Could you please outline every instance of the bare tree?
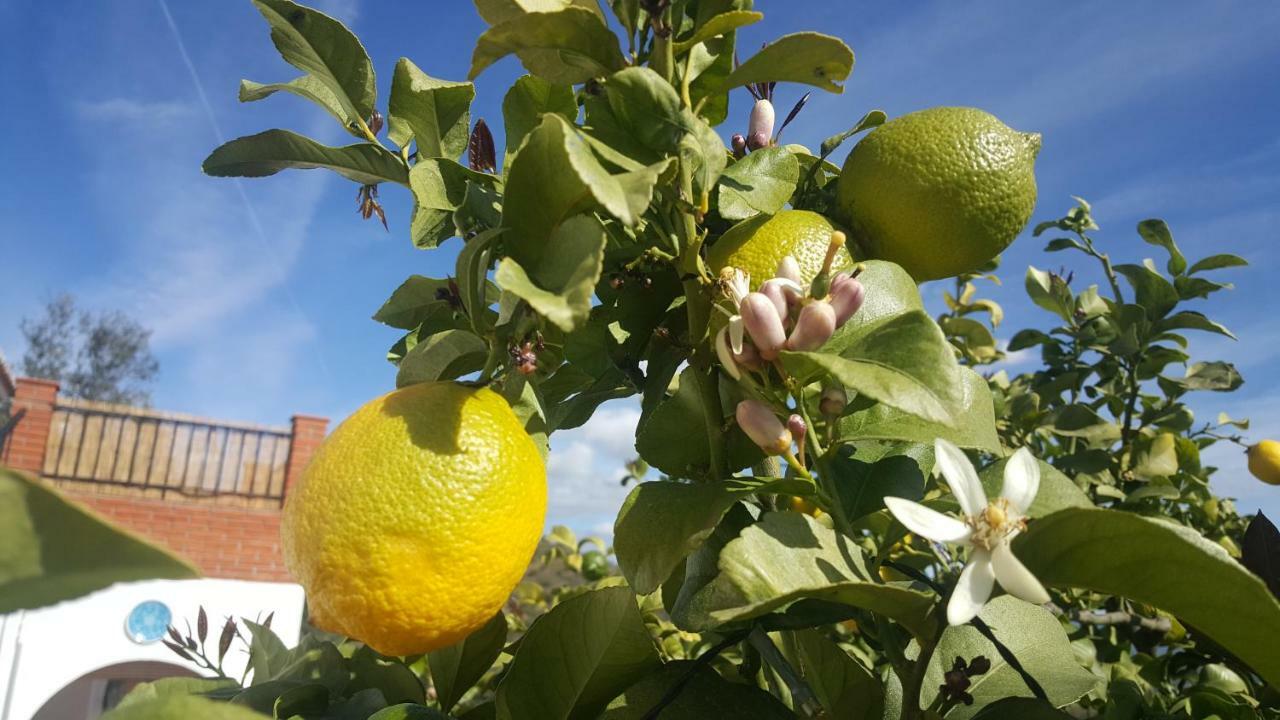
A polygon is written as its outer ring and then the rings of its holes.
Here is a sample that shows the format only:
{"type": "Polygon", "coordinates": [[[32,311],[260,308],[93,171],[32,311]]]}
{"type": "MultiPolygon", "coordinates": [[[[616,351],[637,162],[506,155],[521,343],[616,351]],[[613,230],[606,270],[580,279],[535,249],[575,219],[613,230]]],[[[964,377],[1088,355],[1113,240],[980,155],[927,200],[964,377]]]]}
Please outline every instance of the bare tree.
{"type": "Polygon", "coordinates": [[[19,326],[28,344],[22,360],[23,374],[59,381],[65,395],[90,400],[146,406],[150,400],[150,393],[146,386],[158,376],[159,366],[149,347],[151,331],[123,313],[116,311],[94,313],[77,307],[74,297],[64,293],[47,302],[42,318],[23,318],[19,326]]]}

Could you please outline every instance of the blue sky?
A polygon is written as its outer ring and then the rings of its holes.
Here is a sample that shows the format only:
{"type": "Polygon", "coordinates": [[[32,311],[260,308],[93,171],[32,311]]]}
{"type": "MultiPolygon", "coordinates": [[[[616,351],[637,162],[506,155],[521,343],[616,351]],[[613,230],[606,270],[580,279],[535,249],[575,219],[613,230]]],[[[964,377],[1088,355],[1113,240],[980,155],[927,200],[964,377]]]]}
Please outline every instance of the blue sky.
{"type": "MultiPolygon", "coordinates": [[[[241,183],[202,177],[198,164],[220,140],[283,126],[338,144],[349,141],[326,114],[289,95],[243,106],[235,100],[238,80],[279,81],[297,74],[280,60],[250,2],[30,3],[0,0],[0,85],[7,108],[0,163],[10,178],[0,200],[0,346],[14,362],[23,354],[18,322],[54,293],[70,290],[90,307],[125,309],[151,327],[162,370],[153,398],[159,408],[281,424],[294,412],[343,417],[363,401],[392,387],[395,374],[382,355],[397,334],[368,317],[409,273],[443,276],[450,271],[456,242],[433,254],[415,250],[408,241],[408,194],[389,187],[383,195],[392,231],[357,217],[354,185],[315,171],[241,183]]],[[[813,146],[875,107],[894,116],[933,105],[972,105],[991,111],[1015,128],[1045,134],[1037,169],[1041,197],[1035,220],[1057,217],[1081,194],[1094,203],[1101,243],[1120,261],[1138,261],[1157,250],[1140,242],[1133,228],[1144,217],[1164,217],[1189,256],[1234,251],[1254,264],[1220,274],[1238,286],[1203,308],[1236,331],[1242,342],[1197,337],[1196,355],[1235,362],[1248,382],[1239,394],[1197,398],[1198,415],[1211,419],[1220,409],[1253,420],[1252,438],[1280,437],[1280,325],[1272,314],[1280,295],[1275,228],[1280,227],[1280,44],[1280,4],[1243,2],[863,3],[757,0],[767,20],[743,32],[743,51],[786,32],[814,29],[843,37],[859,59],[843,96],[816,93],[785,139],[813,146]]],[[[470,3],[328,0],[317,5],[351,23],[376,62],[383,105],[394,61],[404,54],[437,78],[463,79],[481,23],[470,3]]],[[[553,438],[551,518],[585,530],[605,530],[625,493],[615,482],[631,449],[634,405],[611,404],[588,426],[553,438]]],[[[989,293],[1008,311],[1002,334],[1049,320],[1026,301],[1020,281],[1028,263],[1055,268],[1065,257],[1043,255],[1040,242],[1025,236],[1004,257],[1005,286],[989,293]]],[[[1239,452],[1223,450],[1210,456],[1222,469],[1215,486],[1250,512],[1259,506],[1280,517],[1280,491],[1248,478],[1239,452]]],[[[500,98],[522,69],[510,58],[480,76],[473,113],[500,129],[500,98]]],[[[723,132],[726,136],[744,126],[748,97],[742,93],[723,132]]],[[[781,113],[805,90],[792,86],[778,89],[781,113]]],[[[942,288],[926,286],[933,301],[942,288]]]]}

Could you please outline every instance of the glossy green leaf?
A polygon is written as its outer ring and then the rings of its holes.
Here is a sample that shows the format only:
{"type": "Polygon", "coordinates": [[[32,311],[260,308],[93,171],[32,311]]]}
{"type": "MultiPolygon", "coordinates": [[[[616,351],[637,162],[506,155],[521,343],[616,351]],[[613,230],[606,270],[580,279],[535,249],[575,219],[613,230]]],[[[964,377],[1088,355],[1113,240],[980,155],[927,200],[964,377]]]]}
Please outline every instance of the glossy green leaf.
{"type": "Polygon", "coordinates": [[[865,441],[857,443],[855,451],[847,446],[829,461],[830,473],[834,480],[835,492],[845,519],[852,521],[885,508],[883,498],[889,495],[918,501],[923,495],[926,481],[934,466],[934,457],[932,441],[918,443],[865,441]]]}
{"type": "Polygon", "coordinates": [[[27,475],[0,467],[0,614],[39,607],[79,597],[116,583],[149,579],[179,579],[197,577],[197,571],[187,562],[123,529],[119,529],[65,498],[54,489],[27,475]],[[96,552],[86,553],[85,548],[94,548],[96,552]]]}
{"type": "Polygon", "coordinates": [[[585,592],[561,603],[536,621],[523,638],[512,662],[497,689],[497,719],[502,720],[577,720],[597,717],[614,697],[662,664],[641,616],[633,592],[627,587],[615,586],[585,592]]]}
{"type": "Polygon", "coordinates": [[[425,702],[426,698],[423,684],[414,671],[400,659],[384,657],[367,646],[358,647],[348,661],[348,666],[351,672],[351,680],[343,691],[348,696],[367,690],[375,690],[381,697],[384,704],[415,703],[425,702]]]}
{"type": "Polygon", "coordinates": [[[720,607],[709,608],[711,619],[721,624],[739,622],[763,616],[801,599],[816,599],[867,609],[898,621],[915,635],[927,635],[934,627],[930,612],[935,600],[933,596],[910,588],[904,584],[882,583],[872,577],[862,550],[849,539],[818,523],[807,515],[790,512],[767,513],[761,522],[747,527],[720,552],[718,564],[721,572],[712,582],[720,596],[720,607]]]}
{"type": "Polygon", "coordinates": [[[117,707],[122,707],[151,702],[164,698],[175,696],[196,696],[233,689],[238,691],[240,687],[235,680],[228,678],[178,677],[167,677],[147,682],[140,682],[121,699],[117,707]]]}
{"type": "Polygon", "coordinates": [[[252,685],[258,685],[267,682],[276,676],[283,667],[290,651],[270,628],[242,618],[243,623],[250,632],[249,666],[253,671],[251,681],[252,685]]]}
{"type": "Polygon", "coordinates": [[[494,277],[499,286],[525,300],[539,313],[566,332],[570,331],[586,320],[591,308],[591,298],[602,271],[606,234],[599,221],[591,215],[580,215],[560,223],[545,246],[545,254],[529,269],[512,257],[502,258],[494,277]]]}
{"type": "Polygon", "coordinates": [[[1056,434],[1069,437],[1079,437],[1092,442],[1106,443],[1119,439],[1121,432],[1118,425],[1101,417],[1095,410],[1085,404],[1075,404],[1061,407],[1055,416],[1051,430],[1056,434]]]}
{"type": "Polygon", "coordinates": [[[952,348],[932,319],[922,311],[909,311],[861,328],[841,339],[845,344],[839,356],[821,352],[783,352],[780,359],[790,373],[806,380],[828,375],[846,387],[899,410],[933,422],[955,426],[964,399],[959,371],[952,348]]]}
{"type": "Polygon", "coordinates": [[[795,669],[808,684],[831,718],[846,720],[880,720],[884,709],[883,689],[871,672],[816,628],[789,632],[784,635],[783,650],[792,662],[795,669]]]}
{"type": "Polygon", "coordinates": [[[1280,684],[1280,621],[1280,602],[1272,596],[1263,582],[1229,556],[1221,546],[1180,525],[1123,512],[1099,509],[1068,509],[1037,520],[1014,544],[1018,557],[1046,584],[1090,589],[1126,597],[1161,608],[1229,650],[1270,683],[1280,684]]]}
{"type": "Polygon", "coordinates": [[[623,574],[638,594],[646,595],[656,590],[687,555],[698,548],[711,533],[738,496],[725,490],[719,483],[640,482],[629,494],[618,514],[614,529],[614,551],[623,574]]]}
{"type": "Polygon", "coordinates": [[[474,86],[468,82],[450,82],[430,77],[407,58],[401,58],[396,65],[393,77],[388,112],[388,138],[398,146],[403,147],[414,141],[419,159],[440,157],[456,160],[466,149],[470,131],[469,108],[475,94],[474,86]]]}
{"type": "Polygon", "coordinates": [[[683,684],[674,701],[663,709],[660,715],[661,720],[706,720],[710,718],[732,718],[736,720],[790,720],[796,716],[772,694],[751,685],[729,682],[708,666],[699,666],[691,661],[674,661],[666,664],[629,687],[610,703],[600,720],[642,720],[678,684],[683,684]]]}
{"type": "MultiPolygon", "coordinates": [[[[1045,609],[1006,595],[990,601],[979,615],[990,627],[994,634],[1014,655],[1029,673],[1039,682],[1054,705],[1059,707],[1071,703],[1091,690],[1100,681],[1076,662],[1066,634],[1058,620],[1045,609]]],[[[972,679],[968,691],[976,700],[972,706],[959,705],[946,716],[951,720],[966,720],[973,717],[982,706],[1003,698],[1019,696],[1030,697],[1032,693],[1018,673],[1004,661],[993,644],[971,625],[946,628],[930,660],[922,686],[920,705],[926,708],[938,694],[945,670],[949,670],[957,657],[970,661],[979,655],[991,661],[991,670],[972,679]]]]}
{"type": "Polygon", "coordinates": [[[1025,289],[1032,301],[1038,306],[1055,314],[1064,320],[1070,321],[1074,308],[1074,303],[1070,289],[1060,277],[1053,273],[1041,270],[1029,265],[1025,278],[1025,289]]]}
{"type": "Polygon", "coordinates": [[[479,681],[497,659],[506,643],[507,635],[507,621],[500,610],[488,623],[461,641],[449,647],[434,651],[427,655],[427,660],[438,701],[445,712],[449,712],[469,689],[479,681]]]}
{"type": "Polygon", "coordinates": [[[466,203],[469,189],[477,185],[493,185],[495,178],[473,171],[450,159],[444,158],[423,158],[415,163],[409,174],[409,183],[415,202],[410,230],[411,237],[416,247],[427,249],[436,247],[445,240],[459,234],[455,219],[457,211],[466,203]]]}
{"type": "Polygon", "coordinates": [[[553,113],[544,115],[541,123],[529,136],[511,164],[505,188],[503,224],[509,229],[503,240],[507,253],[531,274],[538,275],[537,267],[548,255],[546,242],[565,220],[586,210],[599,207],[626,225],[634,225],[650,203],[654,185],[669,163],[665,162],[637,171],[612,175],[600,164],[579,134],[563,117],[553,113]]]}
{"type": "Polygon", "coordinates": [[[878,260],[872,260],[859,263],[863,270],[858,278],[866,289],[866,297],[862,306],[842,328],[838,329],[830,341],[824,346],[824,350],[841,354],[850,345],[865,334],[869,328],[877,326],[886,319],[909,312],[925,310],[917,284],[900,266],[890,262],[878,260]]]}
{"type": "Polygon", "coordinates": [[[1236,255],[1230,254],[1216,254],[1204,258],[1191,265],[1187,272],[1188,275],[1194,274],[1200,272],[1226,268],[1244,266],[1248,265],[1248,261],[1236,255]]]}
{"type": "Polygon", "coordinates": [[[1144,265],[1122,264],[1114,266],[1115,271],[1126,278],[1134,291],[1137,304],[1143,306],[1149,319],[1156,320],[1162,318],[1178,304],[1180,298],[1175,288],[1168,280],[1144,265]]]}
{"type": "Polygon", "coordinates": [[[996,432],[994,407],[988,383],[983,377],[967,367],[961,367],[959,371],[960,379],[960,398],[954,425],[931,422],[883,403],[877,403],[864,410],[858,410],[839,419],[838,437],[855,441],[864,440],[897,440],[931,444],[936,437],[946,439],[961,447],[976,449],[998,454],[1003,450],[996,432]]]}
{"type": "Polygon", "coordinates": [[[224,702],[218,702],[192,695],[173,695],[143,702],[124,704],[102,715],[100,720],[263,720],[271,716],[257,713],[245,707],[224,702]]]}
{"type": "Polygon", "coordinates": [[[829,137],[823,141],[820,147],[820,153],[823,158],[827,157],[849,138],[859,133],[879,126],[887,121],[887,116],[882,110],[872,110],[867,113],[847,131],[829,137]]]}
{"type": "Polygon", "coordinates": [[[552,83],[537,76],[527,75],[518,79],[504,97],[503,106],[506,145],[505,156],[509,161],[529,133],[541,123],[542,115],[546,113],[558,114],[571,124],[577,119],[578,107],[573,89],[570,85],[552,83]]]}
{"type": "Polygon", "coordinates": [[[772,214],[783,208],[794,192],[799,178],[799,163],[794,155],[783,147],[769,147],[753,152],[729,166],[720,177],[718,200],[720,214],[728,220],[740,220],[760,214],[772,214]]]}
{"type": "Polygon", "coordinates": [[[672,44],[676,54],[687,52],[695,45],[755,23],[764,18],[762,13],[744,10],[733,10],[713,16],[706,22],[697,27],[693,33],[687,37],[672,44]]]}
{"type": "MultiPolygon", "coordinates": [[[[708,471],[711,463],[708,436],[708,422],[703,401],[698,389],[699,383],[710,381],[705,375],[701,380],[697,375],[700,371],[689,366],[681,374],[676,392],[659,403],[638,428],[636,435],[636,450],[655,468],[674,477],[700,477],[708,471]]],[[[728,466],[726,471],[733,472],[756,462],[764,456],[734,424],[726,431],[724,437],[728,466]]],[[[724,418],[713,418],[712,423],[724,427],[724,418]]]]}
{"type": "Polygon", "coordinates": [[[517,54],[528,71],[553,83],[575,84],[622,69],[626,62],[618,46],[616,37],[597,13],[578,7],[566,7],[553,12],[529,13],[492,26],[481,35],[476,44],[468,77],[471,81],[496,61],[510,54],[517,54]]]}
{"type": "Polygon", "coordinates": [[[267,85],[249,83],[249,98],[242,86],[242,99],[256,100],[278,90],[288,91],[318,102],[342,122],[354,135],[363,136],[353,128],[369,118],[376,108],[376,79],[372,64],[360,41],[340,22],[318,11],[287,0],[252,0],[271,28],[271,39],[285,61],[307,74],[301,78],[285,84],[267,85]]]}
{"type": "Polygon", "coordinates": [[[273,129],[258,134],[235,139],[216,148],[203,162],[202,169],[208,175],[218,177],[266,177],[287,169],[327,169],[362,185],[373,185],[389,181],[408,186],[409,172],[399,159],[384,149],[369,143],[361,143],[340,147],[330,147],[287,130],[273,129]]]}
{"type": "Polygon", "coordinates": [[[1015,698],[1002,699],[985,706],[974,715],[974,720],[1070,720],[1073,716],[1067,714],[1042,701],[1032,698],[1015,698]]]}
{"type": "Polygon", "coordinates": [[[1199,330],[1213,333],[1236,339],[1235,335],[1223,325],[1209,319],[1201,313],[1193,311],[1180,311],[1163,319],[1157,326],[1160,331],[1187,329],[1199,330]]]}
{"type": "Polygon", "coordinates": [[[854,67],[854,53],[845,43],[835,37],[813,32],[801,32],[784,36],[766,46],[734,70],[724,82],[726,89],[751,83],[781,81],[808,84],[835,93],[843,93],[842,84],[854,67]]]}
{"type": "MultiPolygon", "coordinates": [[[[697,121],[687,109],[682,109],[680,100],[674,88],[652,69],[633,66],[614,74],[603,83],[598,94],[587,96],[585,105],[587,130],[590,136],[606,145],[612,150],[642,163],[653,163],[675,152],[682,137],[692,131],[697,121]]],[[[599,143],[592,146],[600,149],[599,143]]]]}
{"type": "Polygon", "coordinates": [[[371,318],[376,321],[392,327],[410,330],[416,328],[448,303],[438,297],[437,293],[448,290],[449,280],[428,278],[420,275],[412,275],[399,286],[371,318]]]}
{"type": "Polygon", "coordinates": [[[1148,219],[1140,222],[1137,227],[1139,235],[1150,244],[1162,247],[1169,253],[1167,268],[1170,276],[1180,276],[1187,267],[1187,262],[1185,257],[1174,242],[1171,231],[1165,221],[1158,219],[1148,219]]]}
{"type": "Polygon", "coordinates": [[[1187,367],[1185,377],[1179,380],[1179,384],[1189,390],[1202,390],[1222,392],[1230,392],[1239,388],[1245,382],[1237,369],[1230,363],[1219,361],[1194,363],[1187,367]]]}
{"type": "Polygon", "coordinates": [[[482,369],[488,350],[485,340],[466,330],[453,329],[437,333],[417,343],[400,362],[396,380],[397,388],[418,383],[457,378],[482,369]]]}
{"type": "Polygon", "coordinates": [[[450,720],[448,716],[434,708],[410,703],[394,705],[384,708],[369,716],[367,720],[450,720]]]}

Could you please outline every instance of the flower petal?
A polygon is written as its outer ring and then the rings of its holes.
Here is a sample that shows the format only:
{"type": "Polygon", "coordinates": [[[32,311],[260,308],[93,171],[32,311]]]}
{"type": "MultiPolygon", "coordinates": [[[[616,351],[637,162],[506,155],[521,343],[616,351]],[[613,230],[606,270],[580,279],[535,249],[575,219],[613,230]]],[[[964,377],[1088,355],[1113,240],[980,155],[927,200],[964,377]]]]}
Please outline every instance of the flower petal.
{"type": "Polygon", "coordinates": [[[1000,494],[1010,502],[1020,513],[1025,514],[1033,502],[1038,491],[1040,480],[1040,465],[1027,448],[1023,447],[1014,453],[1005,464],[1003,486],[1000,494]]]}
{"type": "Polygon", "coordinates": [[[714,346],[718,357],[724,370],[735,380],[741,380],[741,373],[737,363],[729,347],[727,336],[728,332],[728,327],[719,330],[716,336],[714,346]]]}
{"type": "Polygon", "coordinates": [[[997,544],[991,553],[992,565],[997,579],[1004,590],[1020,599],[1036,604],[1042,604],[1050,601],[1050,596],[1036,577],[1013,554],[1009,543],[1005,541],[997,544]]]}
{"type": "Polygon", "coordinates": [[[902,498],[888,496],[883,499],[887,507],[898,521],[912,532],[928,539],[940,542],[960,543],[967,541],[971,534],[971,529],[961,521],[933,510],[918,503],[902,498]]]}
{"type": "Polygon", "coordinates": [[[971,517],[979,514],[986,508],[988,501],[976,471],[966,455],[957,446],[946,440],[940,438],[935,440],[936,464],[947,481],[964,514],[971,517]]]}
{"type": "Polygon", "coordinates": [[[992,593],[995,577],[989,552],[975,548],[952,593],[947,609],[948,624],[955,626],[967,623],[977,615],[990,597],[992,593]]]}
{"type": "Polygon", "coordinates": [[[730,346],[734,354],[742,354],[744,334],[744,324],[741,315],[734,315],[729,320],[728,326],[730,341],[730,346]]]}

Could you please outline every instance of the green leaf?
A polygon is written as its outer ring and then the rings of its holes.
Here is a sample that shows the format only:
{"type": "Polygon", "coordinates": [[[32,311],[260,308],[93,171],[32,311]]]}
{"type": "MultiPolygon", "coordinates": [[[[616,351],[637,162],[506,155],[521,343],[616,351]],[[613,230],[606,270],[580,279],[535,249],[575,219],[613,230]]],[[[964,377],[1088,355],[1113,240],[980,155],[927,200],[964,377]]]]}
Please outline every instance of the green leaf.
{"type": "Polygon", "coordinates": [[[439,332],[416,344],[400,362],[396,382],[398,388],[417,383],[457,378],[482,368],[488,352],[486,341],[467,330],[454,329],[439,332]]]}
{"type": "Polygon", "coordinates": [[[676,54],[681,54],[688,51],[695,45],[755,23],[764,18],[762,13],[744,10],[732,10],[711,17],[708,21],[697,27],[693,33],[686,38],[673,43],[673,49],[676,54]]]}
{"type": "Polygon", "coordinates": [[[137,704],[152,702],[159,699],[175,696],[199,696],[209,693],[234,689],[238,691],[240,687],[235,680],[228,678],[174,677],[165,677],[153,681],[138,683],[119,703],[116,707],[126,707],[137,704]]]}
{"type": "Polygon", "coordinates": [[[411,236],[416,247],[427,249],[436,247],[445,240],[459,234],[455,219],[457,211],[467,202],[468,190],[478,184],[492,185],[494,177],[472,171],[453,160],[445,158],[424,158],[415,163],[408,176],[415,203],[411,224],[411,236]]]}
{"type": "Polygon", "coordinates": [[[511,257],[502,258],[494,277],[499,286],[525,300],[540,314],[567,333],[585,321],[590,311],[592,294],[602,272],[606,235],[601,222],[591,215],[578,215],[558,225],[545,246],[545,254],[529,269],[511,257]]]}
{"type": "Polygon", "coordinates": [[[351,657],[348,663],[351,673],[351,681],[342,692],[350,696],[365,690],[375,690],[379,695],[384,703],[425,703],[425,689],[421,681],[412,669],[399,659],[382,656],[367,646],[360,646],[351,657]]]}
{"type": "Polygon", "coordinates": [[[440,157],[456,160],[466,149],[470,131],[469,109],[475,94],[474,86],[468,82],[451,82],[429,77],[407,58],[401,58],[396,65],[392,83],[388,112],[388,138],[399,147],[406,147],[411,140],[415,143],[419,159],[440,157]]]}
{"type": "Polygon", "coordinates": [[[235,139],[216,148],[203,162],[202,169],[208,175],[218,177],[263,177],[273,175],[285,169],[327,169],[362,185],[372,185],[384,182],[393,182],[408,186],[409,173],[401,161],[384,149],[369,143],[361,143],[340,147],[325,146],[311,139],[286,130],[272,129],[258,134],[235,139]]]}
{"type": "Polygon", "coordinates": [[[398,704],[384,708],[369,716],[367,720],[451,720],[448,716],[433,708],[416,704],[398,704]]]}
{"type": "Polygon", "coordinates": [[[1025,278],[1025,289],[1032,300],[1036,305],[1057,315],[1064,320],[1070,322],[1074,308],[1074,304],[1070,289],[1061,277],[1049,272],[1040,270],[1033,266],[1029,266],[1025,278]]]}
{"type": "Polygon", "coordinates": [[[1191,275],[1200,272],[1219,269],[1244,266],[1248,265],[1248,261],[1234,254],[1216,254],[1204,258],[1191,265],[1186,274],[1191,275]]]}
{"type": "Polygon", "coordinates": [[[661,481],[639,483],[627,497],[618,514],[614,530],[614,550],[619,566],[630,585],[640,595],[650,594],[659,587],[686,556],[703,544],[737,497],[718,484],[704,483],[691,484],[661,481]]]}
{"type": "Polygon", "coordinates": [[[823,141],[820,147],[821,157],[826,158],[842,144],[851,137],[866,130],[872,129],[886,122],[888,116],[882,111],[877,109],[867,112],[851,129],[830,137],[823,141]]]}
{"type": "Polygon", "coordinates": [[[328,112],[353,134],[364,139],[363,133],[358,130],[359,126],[350,112],[328,86],[313,76],[305,75],[285,83],[259,83],[245,79],[241,80],[238,93],[239,102],[253,102],[263,99],[281,91],[297,95],[318,104],[328,112]]]}
{"type": "Polygon", "coordinates": [[[721,606],[710,608],[711,619],[719,623],[736,623],[763,616],[801,599],[814,599],[849,605],[879,613],[897,621],[915,635],[928,636],[935,626],[930,614],[935,601],[934,596],[911,589],[906,584],[882,583],[872,579],[863,551],[849,539],[818,523],[807,515],[791,512],[766,513],[762,521],[744,529],[738,537],[726,544],[719,557],[720,574],[713,582],[721,596],[721,606]]]}
{"type": "MultiPolygon", "coordinates": [[[[1058,710],[1051,705],[1034,698],[1005,698],[985,706],[974,715],[974,720],[1070,720],[1072,716],[1058,710]]],[[[1110,718],[1109,714],[1105,717],[1110,718]]]]}
{"type": "Polygon", "coordinates": [[[767,46],[736,68],[722,84],[726,89],[754,83],[779,81],[803,83],[836,93],[843,93],[842,83],[852,71],[854,64],[854,53],[845,43],[835,37],[813,32],[802,32],[784,36],[767,46]]]}
{"type": "Polygon", "coordinates": [[[316,10],[285,0],[252,0],[271,28],[271,40],[285,61],[307,75],[289,83],[265,86],[250,82],[250,99],[256,100],[278,90],[292,92],[321,104],[357,136],[364,136],[355,129],[372,115],[376,107],[376,79],[371,61],[357,37],[338,21],[316,10]]]}
{"type": "Polygon", "coordinates": [[[243,618],[243,623],[249,630],[251,634],[248,664],[253,671],[251,683],[255,685],[263,684],[275,677],[284,666],[289,652],[277,635],[269,628],[243,618]]]}
{"type": "Polygon", "coordinates": [[[505,188],[503,223],[509,230],[503,241],[508,254],[530,273],[537,276],[538,266],[548,255],[547,241],[565,219],[598,206],[627,226],[635,225],[650,203],[654,186],[670,162],[665,161],[641,170],[614,175],[605,170],[578,133],[562,116],[546,113],[541,123],[528,137],[511,164],[505,188]]]}
{"type": "Polygon", "coordinates": [[[585,592],[561,603],[535,621],[523,638],[512,662],[497,689],[497,717],[501,720],[577,720],[597,717],[611,700],[642,677],[660,666],[661,662],[639,612],[634,594],[628,587],[615,586],[585,592]]]}
{"type": "MultiPolygon", "coordinates": [[[[644,420],[636,432],[636,448],[640,455],[655,468],[674,477],[695,477],[704,474],[711,465],[705,405],[698,391],[699,382],[709,382],[709,377],[697,378],[697,368],[687,367],[681,374],[676,392],[664,400],[644,420]]],[[[726,454],[730,472],[746,467],[764,457],[758,448],[734,425],[725,435],[726,454]]],[[[713,418],[712,422],[724,426],[723,418],[713,418]]]]}
{"type": "Polygon", "coordinates": [[[312,683],[321,685],[328,689],[332,697],[342,692],[349,682],[349,674],[345,658],[333,643],[307,636],[294,648],[281,658],[281,666],[274,674],[273,681],[283,683],[307,684],[312,683]]]}
{"type": "Polygon", "coordinates": [[[864,442],[857,445],[856,453],[850,452],[851,448],[843,448],[830,462],[831,474],[835,481],[835,490],[845,518],[852,521],[885,508],[883,498],[890,495],[917,501],[922,497],[927,477],[931,473],[934,463],[932,441],[927,443],[890,443],[864,442]]]}
{"type": "Polygon", "coordinates": [[[827,636],[814,629],[787,632],[783,643],[784,651],[791,659],[797,670],[831,717],[843,720],[878,720],[882,717],[884,702],[883,691],[879,682],[867,669],[827,636]]]}
{"type": "MultiPolygon", "coordinates": [[[[555,84],[533,75],[527,75],[518,79],[504,97],[503,106],[506,146],[505,156],[509,161],[529,133],[541,123],[542,116],[547,113],[558,114],[571,124],[577,119],[578,107],[573,88],[567,84],[555,84]]],[[[504,169],[509,164],[504,160],[504,169]]]]}
{"type": "MultiPolygon", "coordinates": [[[[1077,486],[1073,480],[1051,465],[1042,460],[1036,459],[1040,469],[1040,480],[1039,489],[1026,515],[1032,518],[1040,518],[1063,509],[1074,508],[1090,508],[1094,506],[1087,494],[1077,486]]],[[[998,460],[982,469],[979,475],[988,497],[998,497],[1003,485],[1004,469],[1008,462],[1008,458],[998,460]]]]}
{"type": "Polygon", "coordinates": [[[926,313],[914,310],[887,318],[876,324],[860,327],[856,333],[846,333],[841,340],[844,346],[839,355],[816,352],[783,352],[780,359],[789,372],[804,381],[828,374],[844,386],[904,412],[933,422],[955,426],[964,399],[960,386],[961,378],[953,351],[938,327],[926,313]]]}
{"type": "Polygon", "coordinates": [[[1178,329],[1189,329],[1200,330],[1222,335],[1236,340],[1235,335],[1228,329],[1222,325],[1209,319],[1201,313],[1193,311],[1181,311],[1163,319],[1159,322],[1157,327],[1160,332],[1178,329]]]}
{"type": "Polygon", "coordinates": [[[1189,390],[1204,390],[1222,392],[1231,392],[1239,388],[1244,381],[1240,374],[1232,364],[1220,361],[1194,363],[1187,368],[1185,377],[1178,382],[1189,390]]]}
{"type": "Polygon", "coordinates": [[[1065,405],[1058,410],[1050,429],[1056,434],[1069,437],[1079,437],[1092,442],[1104,443],[1120,439],[1121,430],[1115,423],[1105,420],[1086,404],[1065,405]]]}
{"type": "Polygon", "coordinates": [[[167,551],[149,544],[130,532],[117,528],[77,505],[66,500],[55,490],[27,475],[0,467],[0,614],[26,609],[32,609],[79,597],[119,582],[153,579],[177,579],[198,577],[197,571],[185,561],[167,551]]]}
{"type": "Polygon", "coordinates": [[[492,327],[490,306],[497,301],[499,290],[487,279],[492,247],[502,234],[501,228],[482,232],[475,236],[467,239],[455,262],[455,275],[461,301],[470,320],[472,329],[478,334],[484,336],[492,327]]]}
{"type": "Polygon", "coordinates": [[[1144,265],[1123,264],[1114,266],[1116,272],[1126,277],[1135,292],[1136,303],[1143,306],[1149,319],[1156,320],[1162,318],[1176,306],[1180,299],[1175,287],[1166,279],[1144,265]]]}
{"type": "MultiPolygon", "coordinates": [[[[990,601],[978,616],[990,626],[995,635],[1041,685],[1054,705],[1060,707],[1073,702],[1094,688],[1099,680],[1076,662],[1067,637],[1059,621],[1047,610],[1006,595],[990,601]]],[[[979,655],[991,661],[991,669],[986,673],[972,678],[968,692],[975,698],[972,706],[959,705],[946,716],[950,720],[966,720],[975,716],[980,708],[1002,698],[1033,695],[1022,678],[1000,655],[993,644],[971,625],[946,628],[930,660],[922,686],[920,705],[925,708],[934,701],[944,680],[944,673],[949,670],[957,657],[970,661],[979,655]]]]}
{"type": "Polygon", "coordinates": [[[1147,243],[1165,248],[1170,257],[1167,263],[1167,270],[1171,276],[1180,276],[1187,267],[1187,261],[1175,243],[1168,225],[1161,219],[1147,219],[1138,223],[1137,229],[1139,234],[1147,243]]]}
{"type": "Polygon", "coordinates": [[[399,286],[371,318],[376,321],[392,327],[411,330],[416,328],[448,305],[446,301],[440,299],[437,294],[440,290],[448,291],[450,281],[425,277],[420,275],[412,275],[399,286]]]}
{"type": "Polygon", "coordinates": [[[585,103],[588,134],[614,150],[643,163],[652,163],[675,153],[682,137],[693,130],[697,122],[691,112],[683,108],[674,88],[654,71],[643,67],[633,67],[621,71],[608,78],[597,95],[588,95],[585,103]]]}
{"type": "Polygon", "coordinates": [[[101,720],[263,720],[269,716],[260,714],[242,706],[209,700],[201,697],[189,695],[173,695],[138,703],[123,704],[101,716],[101,720]]]}
{"type": "Polygon", "coordinates": [[[774,696],[754,686],[729,682],[708,666],[689,661],[677,661],[668,663],[636,682],[610,703],[600,720],[643,720],[654,707],[669,693],[680,687],[679,693],[671,704],[664,707],[660,716],[664,720],[705,720],[709,718],[732,718],[736,720],[791,720],[796,716],[774,696]]]}
{"type": "Polygon", "coordinates": [[[440,705],[445,712],[449,712],[469,689],[479,681],[501,654],[507,638],[507,622],[500,610],[489,622],[466,638],[452,646],[431,652],[426,658],[440,705]]]}
{"type": "Polygon", "coordinates": [[[528,71],[553,83],[575,84],[622,69],[626,62],[618,46],[616,37],[597,13],[578,7],[566,7],[557,11],[529,13],[492,26],[481,35],[474,50],[468,79],[472,80],[496,61],[510,54],[517,54],[528,71]]]}
{"type": "Polygon", "coordinates": [[[1263,582],[1229,556],[1221,546],[1184,527],[1169,522],[1116,511],[1097,509],[1067,509],[1033,522],[1026,533],[1015,541],[1016,554],[1039,579],[1049,585],[1084,588],[1125,597],[1163,609],[1232,652],[1271,684],[1280,684],[1280,620],[1280,603],[1271,594],[1263,582]]]}
{"type": "Polygon", "coordinates": [[[783,208],[794,193],[799,177],[799,163],[795,156],[784,147],[769,147],[753,152],[729,166],[720,177],[718,200],[720,214],[727,220],[741,220],[760,214],[772,214],[783,208]]]}

